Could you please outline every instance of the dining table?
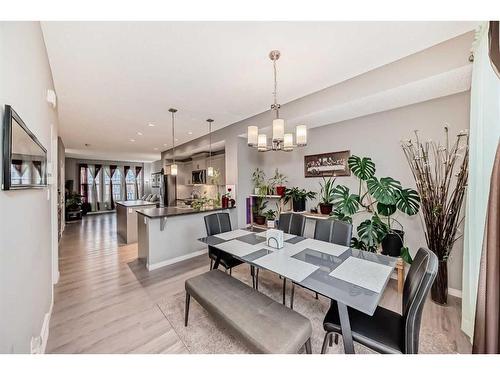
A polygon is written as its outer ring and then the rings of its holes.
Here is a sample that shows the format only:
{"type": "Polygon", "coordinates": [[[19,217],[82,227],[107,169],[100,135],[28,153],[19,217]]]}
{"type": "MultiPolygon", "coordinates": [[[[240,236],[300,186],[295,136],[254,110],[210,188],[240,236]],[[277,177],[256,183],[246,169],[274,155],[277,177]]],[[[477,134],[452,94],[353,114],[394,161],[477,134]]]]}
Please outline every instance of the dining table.
{"type": "Polygon", "coordinates": [[[198,240],[214,248],[217,255],[213,268],[218,269],[222,253],[226,253],[254,267],[270,271],[301,286],[337,302],[345,354],[355,354],[348,307],[373,316],[397,262],[397,258],[356,249],[310,238],[284,233],[283,247],[279,249],[267,245],[267,231],[256,232],[244,229],[238,229],[205,237],[198,240]]]}

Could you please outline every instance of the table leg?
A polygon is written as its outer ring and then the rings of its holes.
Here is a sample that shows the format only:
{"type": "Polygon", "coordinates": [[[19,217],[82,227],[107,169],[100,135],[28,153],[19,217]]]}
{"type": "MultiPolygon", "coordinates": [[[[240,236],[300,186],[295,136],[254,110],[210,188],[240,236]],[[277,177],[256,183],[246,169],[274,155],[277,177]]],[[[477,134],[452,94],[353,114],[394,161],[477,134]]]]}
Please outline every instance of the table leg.
{"type": "Polygon", "coordinates": [[[337,302],[340,320],[345,354],[355,354],[354,348],[351,328],[349,319],[348,310],[346,305],[339,302],[337,302]]]}
{"type": "Polygon", "coordinates": [[[398,293],[401,294],[403,293],[404,285],[404,263],[401,261],[400,261],[397,268],[398,269],[397,273],[398,273],[397,279],[398,277],[398,293]]]}
{"type": "Polygon", "coordinates": [[[283,302],[283,305],[286,305],[286,279],[287,278],[283,277],[283,290],[282,294],[283,294],[282,298],[283,302]]]}
{"type": "Polygon", "coordinates": [[[216,259],[215,261],[212,269],[218,269],[219,263],[220,265],[221,256],[221,252],[220,250],[216,250],[217,254],[216,259]]]}

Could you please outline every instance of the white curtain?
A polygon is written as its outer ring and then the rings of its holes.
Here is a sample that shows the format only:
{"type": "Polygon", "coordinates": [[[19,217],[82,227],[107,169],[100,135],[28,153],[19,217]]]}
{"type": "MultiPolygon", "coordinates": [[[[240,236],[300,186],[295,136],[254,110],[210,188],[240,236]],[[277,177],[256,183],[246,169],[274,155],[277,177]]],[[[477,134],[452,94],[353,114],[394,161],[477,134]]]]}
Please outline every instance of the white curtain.
{"type": "Polygon", "coordinates": [[[93,165],[88,165],[88,167],[89,173],[92,178],[92,183],[90,187],[89,196],[91,197],[90,201],[91,207],[91,211],[93,212],[97,211],[97,206],[98,208],[97,201],[98,199],[97,190],[95,178],[95,166],[93,165]]]}
{"type": "Polygon", "coordinates": [[[491,66],[488,54],[488,24],[483,24],[477,34],[474,49],[474,57],[471,92],[470,127],[470,167],[468,189],[466,204],[466,217],[464,239],[464,251],[462,297],[462,329],[469,337],[473,337],[476,302],[480,261],[484,232],[488,196],[493,162],[500,135],[500,83],[491,66]]]}

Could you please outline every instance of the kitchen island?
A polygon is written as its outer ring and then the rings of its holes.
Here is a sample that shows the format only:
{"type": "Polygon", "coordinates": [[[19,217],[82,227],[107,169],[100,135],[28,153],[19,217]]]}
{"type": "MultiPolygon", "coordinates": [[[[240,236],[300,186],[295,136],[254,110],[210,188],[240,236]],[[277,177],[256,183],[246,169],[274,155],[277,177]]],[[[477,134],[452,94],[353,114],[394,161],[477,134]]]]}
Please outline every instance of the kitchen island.
{"type": "Polygon", "coordinates": [[[138,257],[145,260],[146,268],[152,270],[206,253],[208,247],[197,240],[206,235],[204,216],[217,212],[228,212],[234,227],[237,219],[237,214],[234,208],[223,209],[219,208],[200,210],[184,207],[166,207],[162,208],[144,208],[137,211],[138,257]]]}
{"type": "Polygon", "coordinates": [[[143,200],[135,200],[131,201],[116,201],[117,227],[117,233],[127,244],[137,242],[137,218],[136,210],[146,208],[156,207],[157,202],[151,202],[143,200]]]}

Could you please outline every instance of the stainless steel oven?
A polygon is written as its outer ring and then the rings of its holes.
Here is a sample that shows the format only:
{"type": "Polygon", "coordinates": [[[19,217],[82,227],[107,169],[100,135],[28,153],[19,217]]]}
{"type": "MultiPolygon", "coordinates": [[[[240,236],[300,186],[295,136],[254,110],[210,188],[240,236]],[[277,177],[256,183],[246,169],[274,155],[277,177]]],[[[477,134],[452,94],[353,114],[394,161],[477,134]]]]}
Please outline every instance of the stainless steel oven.
{"type": "Polygon", "coordinates": [[[194,170],[196,171],[192,171],[192,184],[206,184],[206,170],[194,170]]]}

